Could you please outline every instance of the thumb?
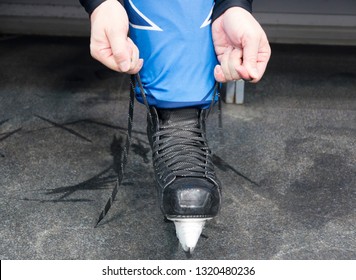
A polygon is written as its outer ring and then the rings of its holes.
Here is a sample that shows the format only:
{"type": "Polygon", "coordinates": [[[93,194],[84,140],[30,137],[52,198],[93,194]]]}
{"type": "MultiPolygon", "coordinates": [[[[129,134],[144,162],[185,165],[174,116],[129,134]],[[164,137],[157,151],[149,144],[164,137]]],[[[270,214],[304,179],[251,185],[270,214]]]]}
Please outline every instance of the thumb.
{"type": "Polygon", "coordinates": [[[129,45],[128,38],[126,33],[121,34],[119,32],[109,35],[108,37],[108,41],[109,40],[112,51],[113,57],[121,72],[125,72],[129,71],[131,59],[132,51],[129,45]]]}
{"type": "Polygon", "coordinates": [[[216,81],[222,83],[228,82],[227,81],[224,75],[221,65],[216,65],[214,69],[214,76],[216,81]]]}
{"type": "Polygon", "coordinates": [[[243,65],[252,79],[258,79],[259,77],[259,73],[257,67],[257,60],[259,47],[258,42],[254,41],[251,41],[246,43],[245,47],[243,49],[243,65]]]}

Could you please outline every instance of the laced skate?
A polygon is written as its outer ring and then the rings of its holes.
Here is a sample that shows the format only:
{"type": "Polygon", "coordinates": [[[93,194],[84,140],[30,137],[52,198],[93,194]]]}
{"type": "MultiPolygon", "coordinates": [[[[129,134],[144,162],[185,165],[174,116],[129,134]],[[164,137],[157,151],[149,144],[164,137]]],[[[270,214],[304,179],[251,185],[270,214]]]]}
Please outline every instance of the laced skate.
{"type": "Polygon", "coordinates": [[[206,221],[211,219],[217,215],[220,208],[221,194],[221,188],[215,174],[210,151],[207,142],[205,131],[205,120],[209,114],[215,98],[216,90],[210,108],[206,110],[195,108],[171,109],[159,109],[149,106],[144,91],[139,75],[137,74],[131,78],[131,86],[128,119],[128,131],[123,151],[123,158],[117,181],[112,193],[100,215],[95,227],[96,228],[110,210],[122,181],[131,141],[135,85],[139,86],[143,102],[147,109],[148,120],[147,133],[152,150],[153,162],[161,210],[167,219],[174,222],[177,236],[185,252],[192,253],[199,239],[206,221]]]}
{"type": "Polygon", "coordinates": [[[206,221],[217,215],[220,207],[220,185],[216,177],[211,157],[211,153],[207,143],[205,132],[205,121],[208,111],[196,108],[170,109],[158,109],[154,107],[150,107],[147,132],[152,149],[154,170],[158,186],[158,192],[161,210],[167,219],[174,222],[177,236],[184,250],[190,253],[194,250],[206,221]]]}

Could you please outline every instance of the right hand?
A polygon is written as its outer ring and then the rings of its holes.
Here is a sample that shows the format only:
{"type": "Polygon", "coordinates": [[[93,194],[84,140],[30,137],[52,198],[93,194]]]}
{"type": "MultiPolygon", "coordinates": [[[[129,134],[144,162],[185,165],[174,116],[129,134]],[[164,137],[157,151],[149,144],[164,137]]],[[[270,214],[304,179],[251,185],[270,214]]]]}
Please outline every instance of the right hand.
{"type": "Polygon", "coordinates": [[[91,27],[90,50],[92,57],[105,65],[112,70],[124,73],[135,74],[139,72],[143,64],[143,59],[139,59],[139,51],[137,47],[128,36],[129,23],[127,14],[123,6],[116,0],[107,0],[98,6],[93,12],[90,17],[91,23],[91,27]]]}

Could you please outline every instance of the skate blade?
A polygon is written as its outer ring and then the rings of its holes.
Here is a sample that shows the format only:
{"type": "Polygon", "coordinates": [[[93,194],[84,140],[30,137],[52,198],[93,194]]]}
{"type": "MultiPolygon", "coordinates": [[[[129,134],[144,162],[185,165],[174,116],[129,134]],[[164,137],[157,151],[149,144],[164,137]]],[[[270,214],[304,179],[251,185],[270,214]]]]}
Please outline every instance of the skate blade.
{"type": "Polygon", "coordinates": [[[191,254],[194,250],[199,239],[205,224],[208,218],[180,218],[182,219],[176,218],[172,219],[168,218],[170,220],[174,222],[176,230],[176,234],[183,249],[186,253],[191,254]]]}

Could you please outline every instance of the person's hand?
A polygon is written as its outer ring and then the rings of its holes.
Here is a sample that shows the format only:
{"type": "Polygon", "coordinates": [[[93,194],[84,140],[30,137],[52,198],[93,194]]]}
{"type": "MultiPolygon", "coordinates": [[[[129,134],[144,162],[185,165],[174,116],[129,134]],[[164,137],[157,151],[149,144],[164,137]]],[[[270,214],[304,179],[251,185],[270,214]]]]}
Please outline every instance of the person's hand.
{"type": "Polygon", "coordinates": [[[92,57],[99,61],[111,69],[120,72],[124,72],[130,74],[138,73],[143,64],[143,60],[139,58],[139,51],[137,47],[128,36],[128,28],[129,26],[128,17],[124,8],[117,0],[107,0],[98,6],[93,12],[90,17],[91,23],[91,27],[90,50],[92,57]]]}
{"type": "Polygon", "coordinates": [[[212,34],[215,51],[220,65],[215,66],[214,73],[215,79],[219,82],[226,82],[234,80],[242,79],[253,82],[258,82],[262,77],[265,71],[271,52],[267,37],[261,26],[248,11],[238,7],[231,7],[212,23],[212,34]]]}

